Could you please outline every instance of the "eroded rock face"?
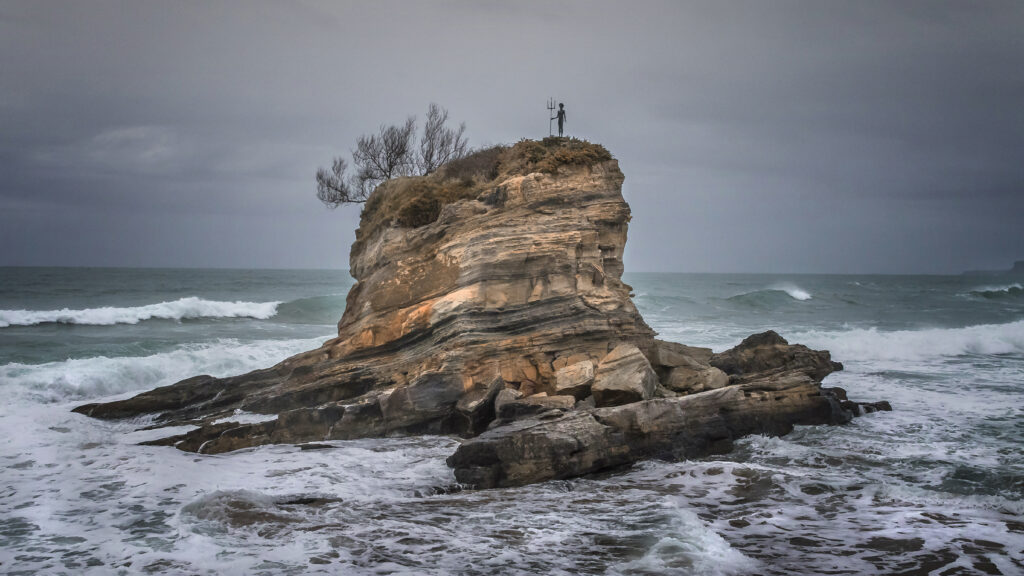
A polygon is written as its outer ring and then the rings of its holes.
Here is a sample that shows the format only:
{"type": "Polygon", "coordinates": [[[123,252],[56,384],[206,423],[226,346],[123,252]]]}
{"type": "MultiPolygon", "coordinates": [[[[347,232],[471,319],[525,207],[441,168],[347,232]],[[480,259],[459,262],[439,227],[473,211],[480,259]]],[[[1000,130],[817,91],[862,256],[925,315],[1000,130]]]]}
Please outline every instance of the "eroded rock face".
{"type": "Polygon", "coordinates": [[[156,413],[158,424],[197,423],[202,427],[191,435],[203,442],[180,442],[179,447],[208,453],[273,442],[314,441],[400,433],[481,433],[495,417],[494,399],[503,387],[529,396],[539,393],[585,399],[589,382],[558,389],[557,369],[588,362],[594,365],[623,342],[645,351],[651,348],[654,336],[629,298],[630,287],[620,281],[630,210],[621,195],[622,174],[614,160],[591,166],[562,166],[555,175],[537,173],[509,178],[477,197],[445,206],[436,222],[417,228],[384,227],[356,243],[351,254],[351,272],[357,281],[349,293],[337,336],[318,349],[294,356],[271,368],[228,378],[197,377],[122,401],[78,407],[78,412],[105,419],[156,413]],[[229,431],[207,424],[236,410],[281,415],[275,422],[230,428],[232,441],[212,442],[229,431]],[[304,419],[286,415],[299,410],[304,419]]]}
{"type": "MultiPolygon", "coordinates": [[[[886,403],[856,404],[834,389],[821,389],[821,379],[842,367],[825,352],[790,344],[772,331],[750,337],[729,351],[714,355],[711,350],[656,340],[629,298],[630,287],[621,281],[629,208],[621,196],[622,175],[614,159],[591,166],[563,166],[555,173],[508,177],[474,198],[446,205],[435,222],[416,228],[382,225],[359,237],[351,252],[351,272],[356,279],[334,340],[266,369],[227,378],[199,376],[121,401],[80,406],[75,411],[103,419],[152,414],[157,426],[192,424],[192,431],[150,442],[208,455],[271,443],[301,443],[400,434],[454,433],[470,437],[449,460],[458,481],[478,487],[508,486],[605,470],[644,458],[689,458],[730,448],[733,439],[750,433],[785,434],[796,424],[842,423],[857,414],[889,408],[886,403]],[[276,416],[260,423],[217,422],[238,410],[276,416]]],[[[386,184],[374,194],[388,194],[386,184]]]]}

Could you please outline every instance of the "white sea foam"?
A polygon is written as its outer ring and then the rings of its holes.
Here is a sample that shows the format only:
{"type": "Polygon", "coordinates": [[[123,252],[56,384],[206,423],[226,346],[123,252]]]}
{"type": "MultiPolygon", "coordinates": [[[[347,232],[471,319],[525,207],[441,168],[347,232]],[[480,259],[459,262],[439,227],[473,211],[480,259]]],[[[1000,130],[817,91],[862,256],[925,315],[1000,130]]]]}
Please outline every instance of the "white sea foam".
{"type": "Polygon", "coordinates": [[[1024,352],[1024,320],[1005,324],[978,325],[959,328],[936,328],[916,330],[882,331],[875,328],[840,331],[811,331],[794,335],[789,339],[818,348],[830,349],[834,357],[864,360],[921,360],[970,354],[1018,354],[1024,352]]]}
{"type": "Polygon", "coordinates": [[[714,575],[751,574],[757,571],[759,563],[730,546],[726,540],[712,530],[692,511],[684,503],[684,499],[678,496],[665,497],[664,505],[669,516],[668,529],[642,557],[611,568],[610,574],[649,574],[688,573],[714,575]]]}
{"type": "Polygon", "coordinates": [[[277,419],[278,414],[260,414],[248,412],[236,409],[232,415],[215,420],[212,424],[217,424],[231,422],[242,424],[255,424],[277,419]]]}
{"type": "Polygon", "coordinates": [[[29,393],[47,401],[98,397],[166,385],[197,374],[224,376],[270,366],[290,355],[319,346],[328,336],[322,338],[287,340],[266,340],[253,343],[227,339],[205,344],[185,344],[170,352],[138,357],[95,357],[40,364],[11,363],[0,366],[0,390],[29,393]]]}
{"type": "Polygon", "coordinates": [[[783,291],[795,300],[804,301],[809,300],[813,297],[809,292],[791,283],[781,283],[770,286],[769,289],[783,291]]]}
{"type": "Polygon", "coordinates": [[[246,317],[258,319],[266,319],[276,315],[279,302],[212,301],[195,297],[186,297],[174,301],[131,307],[104,307],[75,310],[71,309],[51,310],[0,310],[0,328],[11,326],[29,326],[47,323],[78,324],[104,326],[119,324],[136,324],[141,321],[153,319],[165,319],[176,320],[196,318],[231,318],[246,317]]]}

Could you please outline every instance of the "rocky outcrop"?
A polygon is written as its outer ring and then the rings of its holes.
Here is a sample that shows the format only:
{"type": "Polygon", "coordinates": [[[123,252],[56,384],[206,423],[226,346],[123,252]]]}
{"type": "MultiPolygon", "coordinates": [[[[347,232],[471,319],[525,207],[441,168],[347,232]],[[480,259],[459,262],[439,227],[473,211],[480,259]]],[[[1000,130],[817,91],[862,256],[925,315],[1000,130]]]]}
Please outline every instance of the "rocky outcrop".
{"type": "MultiPolygon", "coordinates": [[[[828,352],[810,350],[801,345],[791,346],[771,331],[747,339],[740,345],[720,355],[711,356],[710,351],[686,354],[686,362],[714,361],[715,357],[742,359],[738,364],[745,369],[741,383],[683,396],[645,400],[612,407],[582,410],[544,419],[528,419],[492,429],[462,444],[448,462],[460,482],[480,488],[502,487],[576,476],[626,465],[644,458],[693,458],[730,450],[734,440],[749,434],[783,435],[799,424],[841,424],[862,413],[857,403],[844,407],[845,396],[820,387],[821,378],[841,366],[830,361],[828,352]],[[802,359],[789,370],[776,369],[792,358],[802,359]]],[[[679,356],[660,356],[660,367],[676,369],[672,364],[684,362],[679,356]]],[[[685,348],[659,342],[662,353],[686,352],[685,348]]]]}
{"type": "Polygon", "coordinates": [[[336,338],[269,368],[226,378],[199,376],[119,401],[80,406],[74,411],[100,418],[125,418],[146,414],[152,426],[193,425],[193,430],[150,442],[208,455],[271,443],[300,443],[402,434],[456,434],[471,438],[448,460],[460,482],[481,487],[504,486],[589,473],[653,457],[691,457],[727,448],[734,439],[749,433],[784,434],[796,424],[839,423],[864,410],[820,386],[823,377],[841,367],[825,353],[790,344],[773,332],[753,336],[724,353],[656,340],[630,299],[630,288],[621,279],[630,209],[621,196],[622,173],[604,149],[557,139],[550,142],[518,144],[508,150],[516,171],[498,165],[484,170],[488,177],[446,176],[443,170],[423,179],[401,179],[380,185],[368,203],[351,254],[350,270],[356,281],[349,293],[336,338]],[[246,424],[230,420],[239,411],[275,416],[267,421],[246,424]],[[423,190],[436,195],[421,202],[423,190]]]}
{"type": "MultiPolygon", "coordinates": [[[[629,298],[630,287],[620,280],[630,211],[621,194],[622,175],[614,159],[589,165],[565,165],[552,174],[538,172],[502,177],[483,187],[478,196],[445,205],[434,222],[415,228],[392,225],[361,231],[351,253],[350,271],[355,278],[336,337],[316,350],[300,354],[267,369],[228,378],[201,376],[117,402],[80,406],[76,411],[99,418],[119,418],[152,413],[158,424],[198,424],[189,438],[206,438],[201,442],[167,439],[180,448],[210,453],[273,442],[317,441],[392,434],[433,433],[478,434],[495,419],[496,386],[517,391],[525,397],[543,393],[561,403],[589,395],[587,382],[570,387],[558,389],[558,370],[588,362],[595,366],[617,346],[626,342],[638,350],[650,350],[655,338],[629,298]],[[276,421],[227,428],[211,424],[238,411],[279,415],[276,421]]],[[[386,183],[374,193],[383,199],[416,182],[398,181],[386,183]]]]}
{"type": "Polygon", "coordinates": [[[804,374],[819,382],[827,375],[834,371],[842,369],[842,364],[832,361],[829,352],[812,350],[802,345],[791,345],[783,338],[772,330],[762,333],[753,335],[743,340],[739,346],[722,353],[712,355],[709,361],[710,365],[730,375],[730,381],[735,383],[764,378],[769,375],[782,375],[792,373],[804,374]]]}

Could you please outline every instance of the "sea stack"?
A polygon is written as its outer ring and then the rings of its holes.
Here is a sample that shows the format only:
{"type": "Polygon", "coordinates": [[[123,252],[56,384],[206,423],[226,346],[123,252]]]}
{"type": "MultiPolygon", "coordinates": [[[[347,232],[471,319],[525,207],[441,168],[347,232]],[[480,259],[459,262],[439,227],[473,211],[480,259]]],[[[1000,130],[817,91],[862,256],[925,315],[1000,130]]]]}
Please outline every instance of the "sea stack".
{"type": "Polygon", "coordinates": [[[424,177],[395,179],[379,186],[366,204],[350,257],[350,271],[355,279],[336,338],[267,369],[225,378],[198,376],[124,400],[78,407],[75,411],[101,419],[152,415],[157,426],[195,424],[195,430],[155,442],[210,455],[269,443],[294,443],[404,434],[453,434],[469,438],[448,461],[460,482],[480,488],[514,485],[584,474],[652,457],[693,457],[728,448],[732,440],[749,433],[784,434],[795,424],[843,423],[855,412],[820,381],[839,366],[827,353],[790,345],[775,333],[758,334],[725,354],[657,340],[630,299],[630,287],[621,280],[630,211],[620,192],[624,177],[617,163],[603,147],[577,140],[553,138],[482,151],[424,177]],[[277,416],[260,423],[219,422],[239,411],[277,416]]]}

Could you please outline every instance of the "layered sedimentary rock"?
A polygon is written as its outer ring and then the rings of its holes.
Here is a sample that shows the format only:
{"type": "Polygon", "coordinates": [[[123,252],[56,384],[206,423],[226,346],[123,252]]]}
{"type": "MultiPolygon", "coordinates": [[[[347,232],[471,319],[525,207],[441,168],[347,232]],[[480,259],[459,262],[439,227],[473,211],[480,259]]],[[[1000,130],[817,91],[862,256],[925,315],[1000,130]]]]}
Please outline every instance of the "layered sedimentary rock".
{"type": "Polygon", "coordinates": [[[184,437],[167,440],[184,449],[213,453],[266,443],[350,438],[401,433],[480,433],[495,417],[493,399],[502,388],[514,389],[523,395],[574,396],[557,390],[555,374],[560,368],[587,361],[595,364],[623,342],[647,350],[655,338],[629,298],[630,287],[620,281],[630,210],[620,194],[623,177],[614,159],[589,166],[564,166],[555,174],[530,173],[496,182],[476,198],[445,205],[435,222],[416,228],[384,226],[370,237],[360,237],[351,254],[351,272],[357,281],[349,293],[337,336],[318,349],[292,357],[271,368],[229,378],[200,376],[122,401],[81,406],[79,412],[104,419],[155,413],[158,424],[198,423],[201,427],[184,437]],[[276,421],[231,427],[206,423],[232,415],[235,410],[279,415],[276,421]]]}
{"type": "Polygon", "coordinates": [[[524,419],[507,426],[496,427],[462,444],[448,462],[460,482],[484,488],[518,485],[553,479],[566,478],[621,466],[646,458],[691,458],[730,450],[734,440],[749,434],[785,435],[797,424],[842,424],[859,412],[852,412],[832,390],[820,388],[821,378],[843,366],[831,361],[828,351],[814,351],[800,345],[791,345],[772,331],[750,337],[733,349],[713,356],[709,350],[684,347],[664,342],[656,342],[654,356],[662,368],[674,372],[678,365],[710,371],[715,363],[728,367],[734,384],[699,393],[634,402],[612,407],[567,412],[556,417],[524,419]]]}
{"type": "MultiPolygon", "coordinates": [[[[840,423],[867,409],[819,385],[823,377],[840,367],[825,353],[790,344],[774,333],[757,334],[725,353],[656,340],[630,299],[630,288],[620,280],[630,211],[621,194],[623,176],[615,161],[589,150],[558,149],[527,142],[521,155],[547,171],[497,172],[461,192],[428,217],[365,218],[350,256],[353,285],[335,339],[270,368],[227,378],[198,376],[121,401],[81,406],[75,411],[102,419],[146,415],[153,426],[191,424],[193,431],[152,442],[210,455],[269,443],[296,443],[402,434],[441,433],[471,437],[449,460],[459,481],[480,487],[504,486],[588,473],[652,457],[690,457],[728,448],[732,440],[749,433],[783,434],[795,424],[840,423]],[[249,424],[229,421],[237,411],[277,416],[264,422],[249,424]]],[[[397,181],[380,186],[371,199],[382,207],[418,181],[397,181]]]]}

